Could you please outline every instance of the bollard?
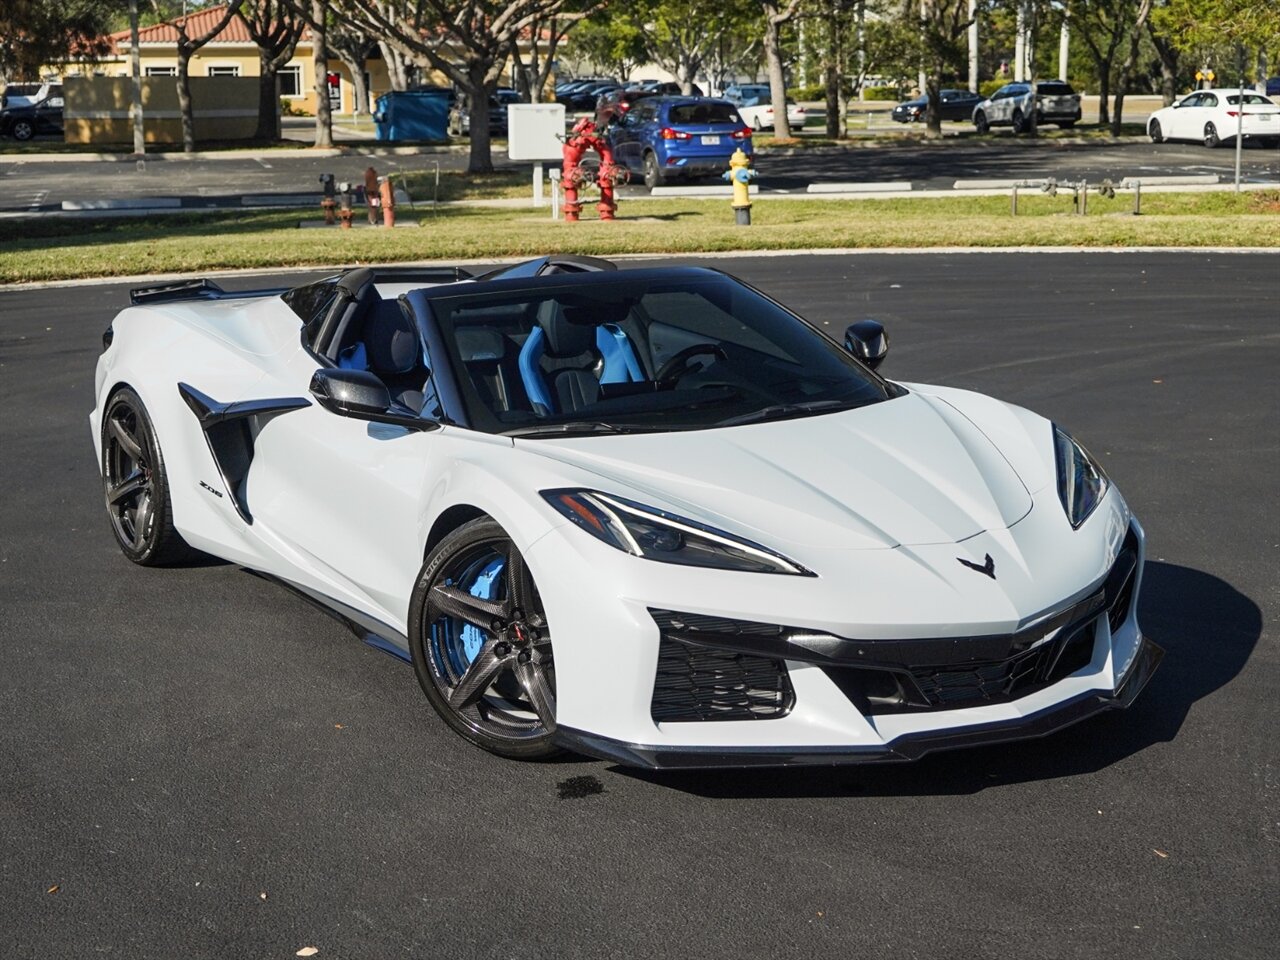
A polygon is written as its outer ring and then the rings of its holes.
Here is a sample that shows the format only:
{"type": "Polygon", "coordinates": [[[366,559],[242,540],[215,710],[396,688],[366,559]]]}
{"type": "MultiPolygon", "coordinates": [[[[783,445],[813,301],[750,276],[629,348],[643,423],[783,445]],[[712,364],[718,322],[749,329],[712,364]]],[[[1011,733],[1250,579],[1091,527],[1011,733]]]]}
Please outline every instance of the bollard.
{"type": "Polygon", "coordinates": [[[321,203],[326,225],[332,225],[336,222],[334,213],[336,205],[335,180],[334,175],[329,173],[319,175],[319,181],[322,185],[323,193],[321,203]]]}
{"type": "Polygon", "coordinates": [[[1137,216],[1140,215],[1141,193],[1141,180],[1133,181],[1134,197],[1134,204],[1133,215],[1137,216]]]}
{"type": "Polygon", "coordinates": [[[395,227],[395,210],[394,189],[389,175],[379,179],[380,191],[380,199],[382,210],[384,227],[391,228],[395,227]]]}
{"type": "Polygon", "coordinates": [[[732,206],[735,212],[735,221],[737,225],[751,225],[751,204],[748,184],[757,176],[756,171],[750,168],[748,158],[739,147],[730,158],[730,168],[721,177],[732,184],[733,188],[732,206]]]}
{"type": "Polygon", "coordinates": [[[353,209],[353,192],[352,183],[343,181],[338,186],[340,201],[339,215],[342,229],[347,230],[352,229],[353,209]]]}
{"type": "Polygon", "coordinates": [[[1082,179],[1079,185],[1081,191],[1080,195],[1079,214],[1082,216],[1087,215],[1088,193],[1088,180],[1082,179]]]}
{"type": "Polygon", "coordinates": [[[377,208],[379,201],[378,177],[374,168],[370,165],[364,173],[364,190],[369,224],[373,226],[377,224],[377,208]]]}
{"type": "Polygon", "coordinates": [[[1017,183],[1014,183],[1012,187],[1011,196],[1011,215],[1016,216],[1018,212],[1018,192],[1019,188],[1017,183]]]}

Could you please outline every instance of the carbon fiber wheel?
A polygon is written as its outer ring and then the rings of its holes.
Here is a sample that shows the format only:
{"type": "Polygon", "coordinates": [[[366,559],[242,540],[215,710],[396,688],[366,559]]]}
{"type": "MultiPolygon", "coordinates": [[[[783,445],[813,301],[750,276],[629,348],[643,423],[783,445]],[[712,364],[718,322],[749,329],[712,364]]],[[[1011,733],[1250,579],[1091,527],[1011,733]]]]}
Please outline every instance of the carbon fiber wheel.
{"type": "Polygon", "coordinates": [[[102,439],[104,496],[114,535],[121,549],[130,560],[141,565],[162,565],[188,559],[192,552],[172,525],[172,511],[163,459],[150,419],[139,397],[130,388],[121,388],[108,401],[102,424],[102,439]]]}
{"type": "Polygon", "coordinates": [[[449,535],[433,550],[420,575],[412,599],[410,625],[412,655],[420,684],[436,711],[458,733],[494,754],[517,759],[542,759],[560,752],[552,740],[556,728],[555,677],[550,632],[538,593],[522,556],[500,525],[486,517],[470,522],[449,535]]]}

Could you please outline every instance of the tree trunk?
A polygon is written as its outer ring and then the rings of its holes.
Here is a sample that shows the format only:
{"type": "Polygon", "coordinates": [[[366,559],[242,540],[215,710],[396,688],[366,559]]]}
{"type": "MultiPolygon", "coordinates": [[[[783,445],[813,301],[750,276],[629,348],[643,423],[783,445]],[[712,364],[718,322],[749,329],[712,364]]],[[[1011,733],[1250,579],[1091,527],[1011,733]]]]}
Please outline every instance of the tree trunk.
{"type": "Polygon", "coordinates": [[[183,147],[184,153],[191,153],[195,151],[194,124],[189,81],[189,65],[192,51],[188,45],[180,45],[178,51],[178,60],[177,91],[181,120],[183,147]]]}
{"type": "Polygon", "coordinates": [[[346,55],[341,55],[340,59],[352,76],[353,96],[353,113],[357,116],[369,112],[369,89],[365,79],[365,61],[346,55]]]}
{"type": "Polygon", "coordinates": [[[1139,55],[1139,44],[1142,32],[1145,28],[1153,0],[1141,0],[1135,21],[1129,35],[1129,48],[1125,59],[1121,66],[1117,79],[1115,96],[1110,131],[1113,136],[1119,136],[1122,124],[1123,102],[1131,82],[1133,71],[1139,55]]]}
{"type": "Polygon", "coordinates": [[[1159,59],[1161,75],[1161,90],[1164,106],[1171,106],[1176,97],[1177,86],[1178,50],[1156,32],[1149,21],[1148,23],[1149,34],[1159,59]]]}
{"type": "Polygon", "coordinates": [[[468,173],[476,174],[493,173],[493,167],[491,155],[490,120],[490,97],[494,86],[486,82],[488,64],[474,62],[468,71],[469,84],[466,92],[469,99],[470,149],[468,173]]]}
{"type": "Polygon", "coordinates": [[[407,81],[404,58],[399,51],[384,41],[379,41],[379,47],[387,68],[391,91],[403,91],[407,89],[407,81]]]}
{"type": "Polygon", "coordinates": [[[696,62],[686,59],[679,64],[676,73],[676,77],[681,89],[682,95],[687,96],[692,95],[692,89],[697,68],[696,62]]]}
{"type": "Polygon", "coordinates": [[[1100,65],[1098,73],[1099,83],[1099,100],[1098,123],[1106,126],[1110,121],[1109,103],[1110,91],[1110,63],[1104,66],[1100,65]]]}
{"type": "Polygon", "coordinates": [[[274,57],[267,51],[259,48],[259,65],[258,120],[254,139],[262,141],[273,141],[280,137],[279,123],[279,102],[277,80],[277,69],[274,64],[274,57]]]}
{"type": "Polygon", "coordinates": [[[327,10],[326,0],[311,0],[311,19],[310,23],[313,49],[314,89],[316,97],[315,132],[314,147],[327,148],[333,146],[331,112],[327,80],[327,53],[324,27],[327,10]]]}
{"type": "Polygon", "coordinates": [[[925,92],[928,98],[926,112],[926,139],[938,139],[942,138],[941,119],[941,76],[944,64],[936,61],[926,75],[926,87],[925,92]]]}
{"type": "Polygon", "coordinates": [[[828,50],[828,59],[824,65],[825,83],[826,136],[836,140],[840,135],[839,126],[840,76],[837,64],[828,50]]]}
{"type": "Polygon", "coordinates": [[[780,48],[780,28],[768,11],[771,4],[766,4],[764,46],[774,117],[773,136],[778,139],[790,139],[791,133],[786,114],[786,88],[780,48]]]}

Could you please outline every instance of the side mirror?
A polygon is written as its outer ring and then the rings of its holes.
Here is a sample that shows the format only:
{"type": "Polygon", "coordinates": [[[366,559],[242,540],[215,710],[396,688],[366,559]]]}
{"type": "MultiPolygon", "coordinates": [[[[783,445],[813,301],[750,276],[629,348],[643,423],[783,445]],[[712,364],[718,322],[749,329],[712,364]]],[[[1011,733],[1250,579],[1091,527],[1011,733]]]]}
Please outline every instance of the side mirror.
{"type": "Polygon", "coordinates": [[[368,371],[336,368],[321,368],[314,373],[310,385],[310,391],[321,407],[337,415],[356,419],[402,426],[415,430],[429,430],[437,428],[439,424],[408,413],[394,411],[388,388],[377,376],[368,371]]]}
{"type": "Polygon", "coordinates": [[[889,346],[889,340],[883,325],[871,318],[852,323],[845,331],[844,346],[856,357],[873,370],[877,369],[886,357],[889,346]]]}

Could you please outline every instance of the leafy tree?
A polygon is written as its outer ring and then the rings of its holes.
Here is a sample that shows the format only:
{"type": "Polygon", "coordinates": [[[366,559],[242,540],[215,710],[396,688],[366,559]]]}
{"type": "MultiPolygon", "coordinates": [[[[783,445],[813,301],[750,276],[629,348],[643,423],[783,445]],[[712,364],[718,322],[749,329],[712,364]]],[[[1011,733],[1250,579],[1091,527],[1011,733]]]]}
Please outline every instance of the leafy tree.
{"type": "Polygon", "coordinates": [[[279,136],[278,121],[279,105],[277,79],[279,71],[292,59],[298,42],[305,27],[305,22],[285,0],[248,0],[248,5],[240,12],[259,51],[259,95],[257,139],[272,140],[279,136]]]}
{"type": "Polygon", "coordinates": [[[194,126],[190,90],[190,78],[189,71],[191,56],[220,33],[239,12],[244,0],[230,0],[218,21],[202,34],[193,36],[188,33],[189,18],[180,18],[171,22],[178,34],[177,47],[178,66],[177,71],[177,89],[181,118],[183,145],[184,152],[195,152],[194,126]]]}
{"type": "Polygon", "coordinates": [[[632,70],[646,59],[645,25],[632,16],[612,11],[602,11],[583,21],[574,31],[573,50],[576,59],[590,64],[592,68],[625,81],[629,79],[632,70]]]}
{"type": "Polygon", "coordinates": [[[382,0],[373,4],[365,0],[333,0],[335,10],[416,62],[430,66],[449,77],[468,98],[470,121],[469,173],[492,172],[489,125],[490,97],[496,88],[512,46],[552,16],[577,21],[588,15],[585,10],[572,10],[570,0],[382,0]]]}
{"type": "Polygon", "coordinates": [[[5,0],[0,5],[0,76],[23,80],[38,79],[41,66],[76,59],[94,59],[108,52],[106,36],[116,18],[120,16],[124,8],[122,0],[5,0]]]}
{"type": "Polygon", "coordinates": [[[1169,0],[1152,15],[1159,31],[1170,39],[1174,46],[1197,61],[1200,65],[1214,67],[1222,79],[1234,68],[1243,76],[1252,57],[1267,56],[1275,63],[1280,52],[1280,6],[1266,0],[1169,0]]]}

